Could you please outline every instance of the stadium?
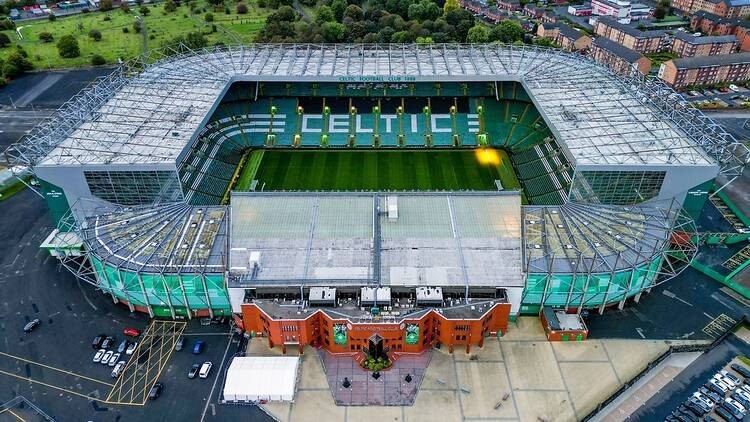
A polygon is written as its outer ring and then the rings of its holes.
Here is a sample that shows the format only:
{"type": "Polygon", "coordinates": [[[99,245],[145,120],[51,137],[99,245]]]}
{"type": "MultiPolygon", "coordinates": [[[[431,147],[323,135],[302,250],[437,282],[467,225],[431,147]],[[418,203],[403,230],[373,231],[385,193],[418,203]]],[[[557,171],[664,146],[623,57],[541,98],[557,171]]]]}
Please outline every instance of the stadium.
{"type": "Polygon", "coordinates": [[[694,223],[717,176],[739,176],[748,150],[659,80],[619,76],[583,56],[552,49],[496,45],[274,45],[226,46],[195,52],[183,48],[149,52],[87,88],[5,153],[10,163],[32,169],[58,228],[42,243],[72,274],[109,294],[114,302],[156,317],[186,318],[232,314],[239,327],[284,348],[313,344],[335,352],[381,349],[415,353],[437,342],[453,347],[481,346],[486,335],[502,335],[518,314],[539,314],[544,307],[573,313],[619,306],[677,275],[692,259],[697,249],[694,223]]]}

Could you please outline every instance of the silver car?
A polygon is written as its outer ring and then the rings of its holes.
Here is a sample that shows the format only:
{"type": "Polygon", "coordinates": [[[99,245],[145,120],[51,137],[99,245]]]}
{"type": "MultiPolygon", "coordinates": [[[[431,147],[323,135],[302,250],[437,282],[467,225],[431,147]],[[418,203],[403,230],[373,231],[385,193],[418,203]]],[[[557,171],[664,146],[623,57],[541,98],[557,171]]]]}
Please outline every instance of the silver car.
{"type": "Polygon", "coordinates": [[[106,351],[106,352],[102,357],[100,363],[102,363],[104,365],[108,365],[109,361],[114,353],[114,352],[110,350],[111,351],[106,351]]]}
{"type": "Polygon", "coordinates": [[[96,363],[102,362],[101,361],[106,351],[105,349],[99,349],[95,354],[93,358],[93,362],[96,363]]]}
{"type": "Polygon", "coordinates": [[[111,373],[111,377],[113,378],[117,378],[121,373],[126,363],[125,361],[119,361],[114,367],[114,368],[111,373]]]}
{"type": "Polygon", "coordinates": [[[114,353],[109,360],[108,365],[108,366],[113,367],[114,367],[119,360],[121,355],[120,353],[114,353]]]}

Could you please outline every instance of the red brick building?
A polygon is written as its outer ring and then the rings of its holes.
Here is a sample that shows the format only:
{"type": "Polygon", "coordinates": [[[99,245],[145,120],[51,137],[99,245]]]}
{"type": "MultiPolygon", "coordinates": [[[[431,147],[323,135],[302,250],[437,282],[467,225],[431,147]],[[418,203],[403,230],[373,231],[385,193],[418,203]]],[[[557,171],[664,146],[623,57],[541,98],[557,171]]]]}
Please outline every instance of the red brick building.
{"type": "Polygon", "coordinates": [[[375,335],[379,337],[386,352],[411,353],[420,353],[438,343],[448,348],[451,353],[455,350],[464,350],[468,353],[472,346],[482,347],[486,337],[506,334],[512,305],[498,301],[477,302],[473,305],[451,308],[415,310],[411,315],[400,318],[392,318],[386,313],[376,316],[350,309],[324,308],[309,309],[298,314],[296,307],[288,308],[278,302],[259,300],[242,304],[242,328],[253,335],[266,338],[270,347],[280,347],[284,354],[292,346],[301,352],[306,345],[323,348],[332,353],[358,353],[371,346],[375,335]]]}
{"type": "Polygon", "coordinates": [[[750,30],[750,22],[743,20],[730,18],[726,18],[713,14],[705,12],[699,12],[691,17],[691,30],[698,31],[708,34],[720,36],[733,35],[737,38],[737,42],[739,51],[747,52],[750,51],[750,36],[747,35],[750,30]]]}

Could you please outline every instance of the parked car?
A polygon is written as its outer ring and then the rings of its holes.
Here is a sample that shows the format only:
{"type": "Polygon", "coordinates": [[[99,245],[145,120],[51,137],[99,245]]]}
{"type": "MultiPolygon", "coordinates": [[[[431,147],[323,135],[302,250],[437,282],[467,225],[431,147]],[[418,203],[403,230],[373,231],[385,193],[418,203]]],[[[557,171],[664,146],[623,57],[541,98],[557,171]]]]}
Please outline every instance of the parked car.
{"type": "Polygon", "coordinates": [[[103,341],[101,344],[101,348],[108,349],[112,347],[114,343],[115,339],[111,336],[107,336],[103,341]]]}
{"type": "Polygon", "coordinates": [[[741,375],[746,378],[750,378],[750,369],[749,369],[744,366],[740,364],[734,364],[730,365],[731,369],[732,369],[741,375]]]}
{"type": "Polygon", "coordinates": [[[712,406],[716,403],[712,399],[705,395],[699,392],[695,392],[691,398],[695,398],[695,399],[700,401],[704,404],[709,407],[714,407],[712,406]]]}
{"type": "Polygon", "coordinates": [[[725,404],[730,405],[736,408],[740,413],[744,414],[747,410],[744,406],[735,400],[731,398],[726,398],[724,401],[725,404]]]}
{"type": "Polygon", "coordinates": [[[725,392],[731,389],[732,389],[731,380],[721,377],[721,375],[717,374],[710,380],[718,384],[725,392]]]}
{"type": "Polygon", "coordinates": [[[164,384],[160,382],[156,382],[149,391],[148,396],[149,400],[153,400],[157,399],[160,395],[164,387],[164,384]]]}
{"type": "Polygon", "coordinates": [[[123,340],[118,347],[117,350],[118,353],[124,353],[127,348],[129,344],[129,341],[127,340],[123,340]]]}
{"type": "Polygon", "coordinates": [[[712,406],[706,403],[695,397],[691,397],[686,405],[691,411],[693,411],[696,415],[701,416],[708,413],[712,410],[712,406]]]}
{"type": "Polygon", "coordinates": [[[730,379],[735,385],[735,386],[742,383],[742,380],[731,372],[724,370],[723,370],[719,372],[719,373],[726,378],[730,379]]]}
{"type": "Polygon", "coordinates": [[[93,362],[95,363],[99,363],[102,359],[106,352],[106,350],[104,349],[99,349],[95,354],[93,358],[93,362]]]}
{"type": "Polygon", "coordinates": [[[115,366],[111,373],[111,377],[113,378],[117,378],[120,374],[124,368],[126,363],[125,361],[119,361],[115,366]]]}
{"type": "Polygon", "coordinates": [[[121,356],[121,354],[119,353],[114,353],[111,357],[108,363],[108,366],[113,367],[114,367],[119,360],[121,356]]]}
{"type": "Polygon", "coordinates": [[[200,354],[203,350],[204,346],[204,342],[202,340],[198,340],[195,344],[193,350],[193,354],[200,354]]]}
{"type": "Polygon", "coordinates": [[[200,364],[193,364],[190,369],[187,376],[190,379],[194,379],[196,375],[199,371],[201,366],[200,364]]]}
{"type": "Polygon", "coordinates": [[[199,377],[205,380],[208,376],[212,367],[212,363],[208,361],[203,363],[199,372],[199,377]]]}
{"type": "Polygon", "coordinates": [[[727,385],[720,381],[715,379],[711,379],[704,385],[708,388],[712,390],[721,395],[725,394],[729,389],[727,385]]]}
{"type": "Polygon", "coordinates": [[[104,334],[100,334],[95,337],[92,341],[92,348],[97,350],[102,348],[101,345],[103,341],[104,341],[106,337],[104,334]]]}
{"type": "Polygon", "coordinates": [[[732,90],[734,92],[739,92],[739,87],[733,84],[729,85],[728,89],[732,90]]]}
{"type": "Polygon", "coordinates": [[[713,405],[723,400],[723,396],[722,396],[718,394],[714,391],[710,390],[704,386],[700,386],[699,392],[705,396],[712,401],[713,405]]]}
{"type": "Polygon", "coordinates": [[[750,408],[750,399],[747,398],[747,396],[736,393],[735,393],[730,396],[731,398],[739,403],[746,409],[750,408]]]}
{"type": "Polygon", "coordinates": [[[703,421],[706,422],[719,422],[717,419],[709,415],[705,415],[703,418],[703,421]]]}
{"type": "Polygon", "coordinates": [[[132,337],[137,337],[141,334],[140,333],[137,329],[133,328],[125,328],[123,331],[124,335],[132,337]]]}
{"type": "Polygon", "coordinates": [[[722,405],[715,407],[714,412],[721,417],[727,422],[735,422],[738,420],[722,405]]]}
{"type": "Polygon", "coordinates": [[[138,342],[134,342],[130,344],[126,350],[126,354],[128,355],[132,355],[136,349],[138,344],[138,342]]]}
{"type": "Polygon", "coordinates": [[[176,351],[180,351],[184,348],[185,342],[186,341],[184,336],[181,336],[177,341],[175,345],[175,349],[176,351]]]}
{"type": "Polygon", "coordinates": [[[28,333],[35,329],[36,327],[40,325],[41,321],[41,320],[37,318],[32,320],[25,325],[23,329],[25,333],[28,333]]]}
{"type": "Polygon", "coordinates": [[[101,359],[101,363],[104,365],[107,365],[112,356],[113,356],[114,352],[110,350],[107,350],[104,354],[101,359]]]}
{"type": "Polygon", "coordinates": [[[690,410],[691,409],[687,406],[691,403],[685,402],[678,407],[678,409],[681,413],[683,418],[686,418],[688,421],[693,422],[699,422],[698,418],[694,412],[690,410]]]}
{"type": "Polygon", "coordinates": [[[719,91],[723,93],[726,93],[730,91],[730,89],[726,87],[721,87],[723,88],[719,88],[719,91]]]}

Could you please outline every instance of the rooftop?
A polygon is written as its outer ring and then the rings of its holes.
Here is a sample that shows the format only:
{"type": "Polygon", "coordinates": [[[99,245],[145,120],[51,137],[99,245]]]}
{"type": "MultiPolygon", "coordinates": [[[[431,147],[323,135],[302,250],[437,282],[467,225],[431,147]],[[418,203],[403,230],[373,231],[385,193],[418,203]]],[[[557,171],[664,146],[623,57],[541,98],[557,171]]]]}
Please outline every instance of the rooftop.
{"type": "Polygon", "coordinates": [[[12,163],[32,166],[134,164],[144,163],[172,165],[200,130],[228,85],[235,81],[327,81],[380,82],[480,81],[513,80],[523,84],[566,152],[576,164],[648,164],[713,165],[717,162],[732,161],[735,170],[737,160],[729,149],[737,142],[699,111],[677,96],[663,82],[653,79],[631,79],[619,76],[588,58],[558,50],[530,46],[414,44],[369,45],[355,44],[318,45],[314,44],[257,44],[249,46],[224,47],[178,55],[173,51],[155,51],[123,66],[73,99],[54,115],[38,126],[24,140],[8,148],[6,155],[12,163]]]}
{"type": "Polygon", "coordinates": [[[600,36],[593,41],[593,45],[605,50],[623,59],[629,63],[633,63],[644,57],[640,52],[633,50],[602,36],[600,36]]]}
{"type": "Polygon", "coordinates": [[[667,31],[661,30],[647,30],[643,31],[634,26],[627,24],[620,23],[617,19],[607,16],[602,16],[598,18],[598,21],[604,23],[608,26],[615,28],[627,34],[637,38],[648,38],[661,37],[665,35],[667,31]]]}
{"type": "Polygon", "coordinates": [[[691,44],[707,44],[730,43],[734,43],[738,41],[735,35],[715,36],[695,36],[692,34],[682,31],[677,31],[674,35],[675,38],[679,39],[691,44]]]}
{"type": "Polygon", "coordinates": [[[521,271],[521,202],[518,192],[474,193],[447,192],[390,194],[364,193],[233,193],[230,240],[230,286],[251,286],[298,285],[306,283],[334,286],[379,283],[385,286],[460,286],[523,287],[521,271]],[[395,196],[398,204],[397,219],[384,212],[395,196]]]}
{"type": "Polygon", "coordinates": [[[677,69],[689,69],[705,67],[723,66],[727,65],[744,64],[750,63],[750,52],[744,52],[742,53],[738,53],[721,55],[688,57],[675,59],[671,60],[677,69]]]}

